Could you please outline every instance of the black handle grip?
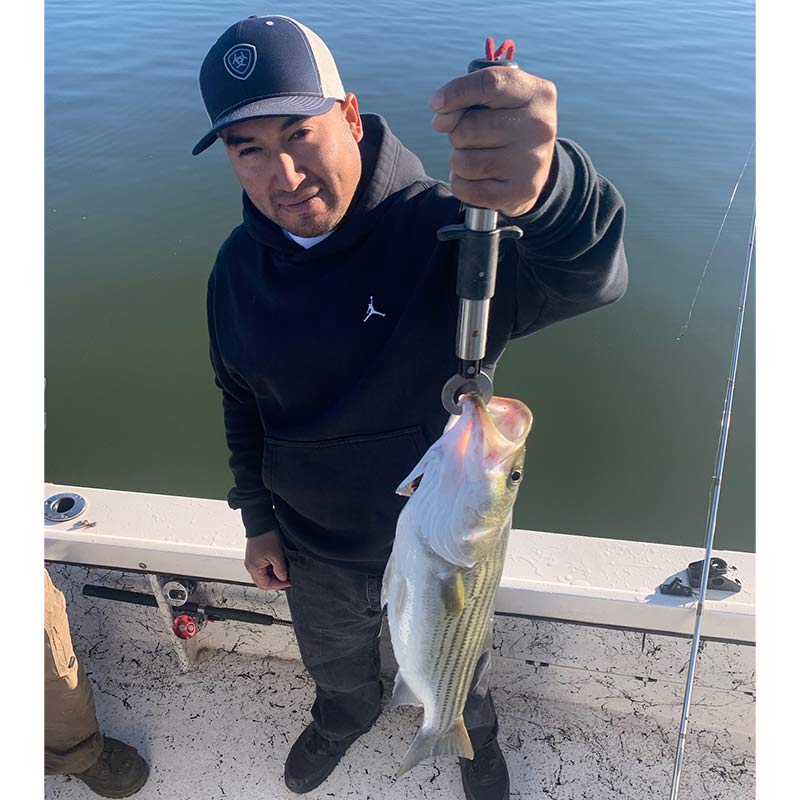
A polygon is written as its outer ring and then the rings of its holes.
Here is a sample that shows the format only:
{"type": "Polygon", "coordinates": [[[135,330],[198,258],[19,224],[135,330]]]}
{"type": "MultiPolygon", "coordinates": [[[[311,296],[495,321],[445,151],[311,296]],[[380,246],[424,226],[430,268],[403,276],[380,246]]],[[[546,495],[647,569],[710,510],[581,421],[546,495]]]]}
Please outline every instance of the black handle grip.
{"type": "MultiPolygon", "coordinates": [[[[484,68],[491,67],[507,67],[518,68],[518,64],[512,60],[504,60],[474,59],[468,64],[468,74],[484,68]]],[[[472,109],[483,109],[488,108],[488,106],[481,104],[469,107],[472,109]]]]}
{"type": "Polygon", "coordinates": [[[487,67],[509,67],[518,68],[518,64],[512,60],[500,60],[478,59],[473,59],[468,66],[468,74],[487,67]]]}
{"type": "Polygon", "coordinates": [[[460,241],[456,292],[459,297],[472,300],[483,300],[493,297],[495,289],[496,269],[500,240],[507,238],[521,238],[523,231],[516,226],[507,226],[489,231],[475,231],[468,229],[462,224],[442,226],[436,233],[440,241],[456,240],[460,241]]]}

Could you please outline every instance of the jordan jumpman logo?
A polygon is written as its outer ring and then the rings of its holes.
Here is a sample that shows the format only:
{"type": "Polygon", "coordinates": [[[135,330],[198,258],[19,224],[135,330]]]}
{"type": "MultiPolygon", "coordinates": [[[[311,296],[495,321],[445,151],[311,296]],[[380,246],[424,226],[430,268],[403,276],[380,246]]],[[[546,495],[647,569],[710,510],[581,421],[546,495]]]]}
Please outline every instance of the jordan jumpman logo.
{"type": "Polygon", "coordinates": [[[365,322],[373,315],[377,315],[383,317],[387,314],[378,311],[374,308],[373,303],[373,296],[370,296],[370,301],[367,310],[367,314],[363,321],[365,322]]]}

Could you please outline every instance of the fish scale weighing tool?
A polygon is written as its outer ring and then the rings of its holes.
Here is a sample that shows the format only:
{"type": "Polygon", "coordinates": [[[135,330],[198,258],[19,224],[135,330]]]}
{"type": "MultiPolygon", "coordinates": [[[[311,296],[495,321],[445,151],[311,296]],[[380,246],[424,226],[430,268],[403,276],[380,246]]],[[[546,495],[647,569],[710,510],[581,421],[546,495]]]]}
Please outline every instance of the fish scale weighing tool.
{"type": "MultiPolygon", "coordinates": [[[[438,229],[437,236],[440,241],[456,240],[460,243],[456,291],[459,298],[459,311],[456,338],[456,353],[458,360],[458,370],[444,385],[441,397],[445,409],[453,414],[462,414],[459,398],[462,394],[475,393],[487,404],[493,395],[493,381],[482,369],[482,362],[485,356],[491,298],[494,296],[499,242],[506,238],[520,239],[524,232],[517,226],[498,227],[498,211],[466,205],[464,224],[449,225],[438,229]]],[[[485,58],[472,60],[468,67],[468,73],[489,67],[519,68],[513,60],[514,42],[506,39],[495,52],[493,39],[487,37],[485,58]]]]}

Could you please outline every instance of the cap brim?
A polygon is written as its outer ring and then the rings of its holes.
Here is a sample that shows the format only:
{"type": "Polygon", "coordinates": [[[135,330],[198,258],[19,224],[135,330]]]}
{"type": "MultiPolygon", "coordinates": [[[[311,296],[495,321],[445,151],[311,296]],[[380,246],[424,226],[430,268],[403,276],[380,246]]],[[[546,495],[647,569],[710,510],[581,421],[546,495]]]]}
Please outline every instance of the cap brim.
{"type": "Polygon", "coordinates": [[[328,112],[337,102],[336,98],[322,98],[314,96],[293,95],[274,97],[254,102],[238,108],[217,119],[213,126],[195,146],[192,151],[193,156],[201,153],[213,143],[222,129],[249,119],[279,116],[317,116],[328,112]]]}

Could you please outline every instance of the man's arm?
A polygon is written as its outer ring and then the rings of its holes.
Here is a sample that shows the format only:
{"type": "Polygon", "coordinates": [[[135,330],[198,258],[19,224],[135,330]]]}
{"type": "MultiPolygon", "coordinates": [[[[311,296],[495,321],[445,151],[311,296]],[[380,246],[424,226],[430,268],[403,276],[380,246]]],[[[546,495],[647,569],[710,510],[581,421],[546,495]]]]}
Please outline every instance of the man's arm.
{"type": "Polygon", "coordinates": [[[499,210],[505,219],[522,227],[525,236],[515,243],[503,242],[503,249],[518,248],[516,299],[512,336],[523,336],[552,323],[604,305],[621,297],[627,285],[627,264],[623,247],[624,205],[618,191],[595,170],[587,154],[572,142],[557,139],[557,90],[552,83],[517,69],[491,66],[453,80],[437,91],[431,101],[434,129],[447,134],[453,147],[450,157],[450,183],[453,194],[465,204],[499,210]]]}
{"type": "Polygon", "coordinates": [[[553,323],[611,303],[621,298],[627,287],[628,272],[623,243],[625,209],[623,200],[617,189],[597,172],[585,151],[570,140],[557,140],[548,187],[540,196],[532,211],[520,217],[504,217],[507,221],[522,228],[525,236],[508,245],[517,249],[516,310],[512,333],[513,338],[524,336],[553,323]]]}
{"type": "Polygon", "coordinates": [[[207,306],[211,361],[214,371],[216,385],[221,389],[226,440],[230,453],[229,464],[234,480],[234,486],[228,493],[228,504],[232,508],[241,510],[243,524],[248,538],[279,528],[273,509],[270,493],[264,485],[262,476],[264,432],[254,395],[246,385],[228,370],[221,355],[214,310],[216,265],[208,283],[207,306]]]}
{"type": "Polygon", "coordinates": [[[226,367],[220,353],[214,310],[215,266],[208,283],[207,308],[211,360],[215,375],[215,382],[222,392],[225,432],[230,455],[229,464],[233,474],[235,486],[228,492],[228,503],[231,508],[240,509],[247,539],[244,564],[257,587],[265,590],[282,589],[290,586],[286,561],[280,537],[279,525],[273,509],[271,497],[263,483],[262,472],[264,432],[254,395],[242,382],[237,380],[226,367]]]}

